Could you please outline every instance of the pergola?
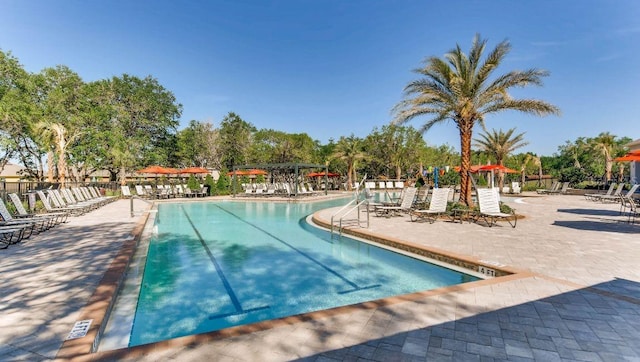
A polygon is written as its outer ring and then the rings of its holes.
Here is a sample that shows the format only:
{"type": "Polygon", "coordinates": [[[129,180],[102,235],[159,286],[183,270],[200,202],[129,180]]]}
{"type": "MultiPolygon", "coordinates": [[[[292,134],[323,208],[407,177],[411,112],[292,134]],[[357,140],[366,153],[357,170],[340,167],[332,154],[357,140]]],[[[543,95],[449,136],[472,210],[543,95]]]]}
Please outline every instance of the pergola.
{"type": "MultiPolygon", "coordinates": [[[[299,188],[299,171],[302,169],[310,169],[319,168],[324,169],[325,177],[324,175],[325,186],[328,182],[328,165],[301,163],[271,163],[267,164],[261,164],[239,165],[241,166],[234,165],[233,168],[232,179],[233,191],[234,197],[236,193],[234,178],[236,177],[236,171],[250,169],[261,169],[269,171],[276,170],[289,170],[294,174],[295,186],[294,195],[297,196],[299,188]]],[[[327,187],[325,187],[325,196],[327,193],[327,187]]]]}

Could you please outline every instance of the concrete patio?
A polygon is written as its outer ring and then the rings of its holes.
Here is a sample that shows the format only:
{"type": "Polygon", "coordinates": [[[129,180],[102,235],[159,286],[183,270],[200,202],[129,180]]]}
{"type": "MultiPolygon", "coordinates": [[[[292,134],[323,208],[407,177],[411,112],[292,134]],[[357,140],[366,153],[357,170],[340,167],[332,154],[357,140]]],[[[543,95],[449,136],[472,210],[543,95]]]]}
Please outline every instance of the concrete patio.
{"type": "MultiPolygon", "coordinates": [[[[130,216],[128,199],[115,202],[0,252],[0,272],[4,282],[0,294],[0,361],[24,360],[37,361],[60,359],[88,360],[265,361],[303,360],[316,361],[534,360],[599,361],[640,360],[640,224],[627,224],[627,216],[619,214],[619,205],[595,203],[577,195],[525,197],[510,205],[525,217],[514,230],[504,223],[491,228],[475,223],[456,223],[440,220],[433,224],[409,221],[408,217],[372,218],[370,228],[359,231],[421,246],[448,254],[514,270],[514,274],[473,283],[296,317],[251,328],[239,328],[208,335],[193,336],[112,353],[84,354],[69,353],[63,342],[76,321],[87,315],[91,300],[100,291],[115,258],[137,232],[148,204],[135,199],[136,218],[130,216]]],[[[325,210],[314,215],[321,220],[329,220],[333,210],[325,210]]]]}

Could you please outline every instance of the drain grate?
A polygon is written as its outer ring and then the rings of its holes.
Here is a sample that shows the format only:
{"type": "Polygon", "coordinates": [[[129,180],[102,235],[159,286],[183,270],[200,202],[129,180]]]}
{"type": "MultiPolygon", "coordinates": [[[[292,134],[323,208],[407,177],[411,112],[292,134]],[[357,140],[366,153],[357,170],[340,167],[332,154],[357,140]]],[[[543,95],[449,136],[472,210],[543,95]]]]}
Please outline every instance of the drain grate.
{"type": "Polygon", "coordinates": [[[81,338],[87,335],[87,334],[92,322],[92,319],[88,320],[77,321],[69,334],[66,339],[66,340],[70,340],[74,339],[81,338]]]}

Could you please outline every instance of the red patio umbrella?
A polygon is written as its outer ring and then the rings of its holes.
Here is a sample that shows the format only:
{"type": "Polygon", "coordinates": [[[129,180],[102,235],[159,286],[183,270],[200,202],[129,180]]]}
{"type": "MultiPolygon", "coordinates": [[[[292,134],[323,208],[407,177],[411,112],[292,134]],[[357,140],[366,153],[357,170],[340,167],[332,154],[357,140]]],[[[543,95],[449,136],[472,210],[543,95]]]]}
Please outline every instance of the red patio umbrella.
{"type": "Polygon", "coordinates": [[[247,173],[249,175],[267,175],[268,173],[267,171],[258,169],[250,169],[252,170],[248,170],[247,173]]]}
{"type": "Polygon", "coordinates": [[[204,174],[209,173],[209,170],[206,169],[201,167],[190,167],[186,168],[179,170],[179,173],[190,174],[204,174]]]}
{"type": "Polygon", "coordinates": [[[627,161],[631,161],[640,162],[640,153],[629,153],[625,155],[620,157],[615,158],[614,161],[623,162],[627,161]]]}
{"type": "Polygon", "coordinates": [[[248,171],[244,170],[236,170],[234,171],[230,171],[226,174],[229,176],[235,175],[238,176],[248,175],[248,171]]]}
{"type": "Polygon", "coordinates": [[[139,173],[143,173],[162,174],[177,174],[178,170],[174,168],[168,168],[156,165],[152,165],[142,169],[141,169],[135,172],[139,173]]]}
{"type": "Polygon", "coordinates": [[[501,171],[505,173],[519,173],[519,171],[512,169],[509,168],[505,166],[495,164],[493,165],[485,165],[478,168],[478,171],[501,171]]]}

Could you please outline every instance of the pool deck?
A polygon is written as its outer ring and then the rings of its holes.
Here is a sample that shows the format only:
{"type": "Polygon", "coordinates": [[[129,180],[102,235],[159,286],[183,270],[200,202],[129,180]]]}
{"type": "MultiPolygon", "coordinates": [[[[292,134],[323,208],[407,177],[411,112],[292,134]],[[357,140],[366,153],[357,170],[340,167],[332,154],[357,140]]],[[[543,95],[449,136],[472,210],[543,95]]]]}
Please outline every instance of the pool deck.
{"type": "MultiPolygon", "coordinates": [[[[174,361],[275,361],[298,360],[321,361],[407,361],[444,360],[601,361],[640,360],[640,220],[628,225],[626,215],[619,215],[619,205],[595,203],[572,195],[532,196],[511,204],[523,218],[514,229],[503,223],[491,228],[477,223],[457,223],[441,220],[434,223],[410,222],[408,216],[384,218],[370,217],[370,228],[356,230],[489,265],[494,265],[514,271],[512,275],[421,293],[265,323],[253,328],[236,328],[217,333],[188,337],[113,353],[83,354],[81,349],[91,344],[91,336],[64,342],[76,321],[102,313],[107,307],[103,297],[113,292],[113,285],[121,277],[113,272],[124,269],[123,249],[130,249],[142,228],[149,205],[141,200],[134,200],[135,217],[130,217],[130,200],[119,200],[0,252],[0,273],[3,283],[0,293],[0,361],[89,360],[174,361]]],[[[315,214],[319,220],[330,220],[332,209],[315,214]]]]}

